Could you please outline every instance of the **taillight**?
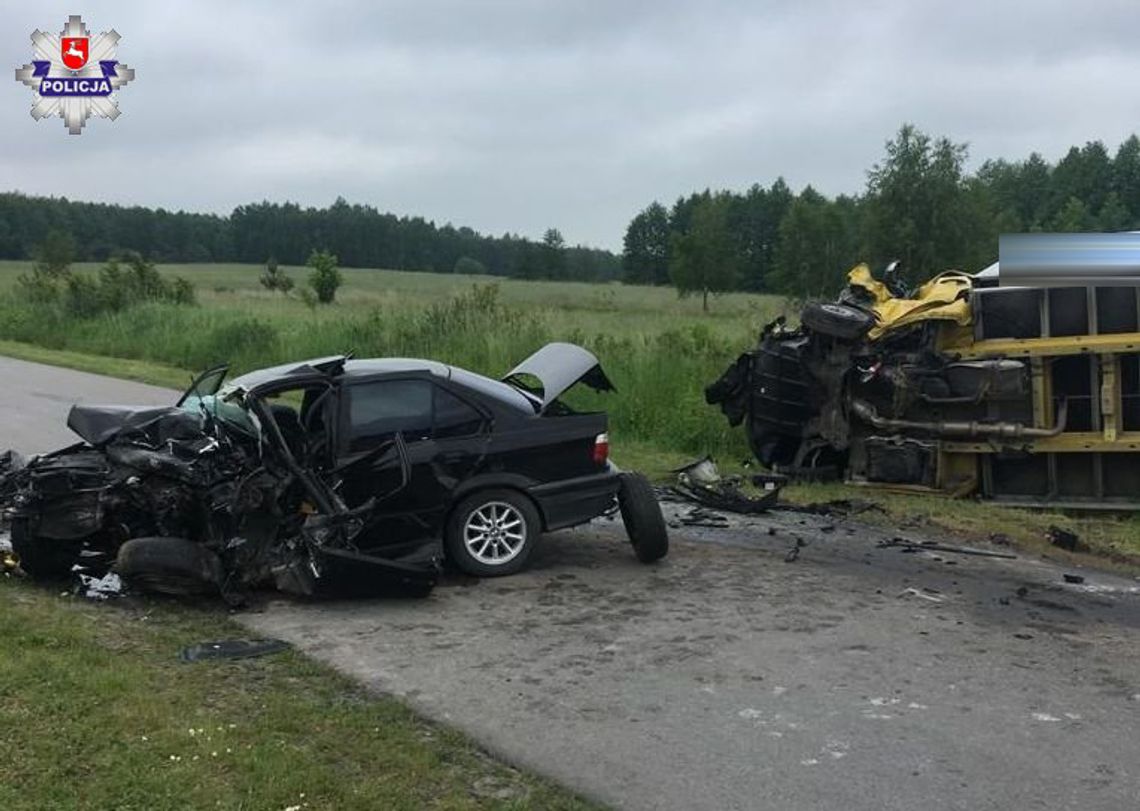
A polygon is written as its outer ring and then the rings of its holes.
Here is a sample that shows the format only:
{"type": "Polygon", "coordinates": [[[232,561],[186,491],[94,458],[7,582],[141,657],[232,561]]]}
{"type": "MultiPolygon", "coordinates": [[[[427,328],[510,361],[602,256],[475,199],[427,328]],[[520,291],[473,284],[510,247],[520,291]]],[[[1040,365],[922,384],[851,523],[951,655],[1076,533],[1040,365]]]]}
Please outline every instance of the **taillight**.
{"type": "Polygon", "coordinates": [[[600,466],[605,464],[608,460],[609,448],[608,433],[601,433],[596,436],[595,443],[593,449],[593,459],[594,463],[600,466]]]}

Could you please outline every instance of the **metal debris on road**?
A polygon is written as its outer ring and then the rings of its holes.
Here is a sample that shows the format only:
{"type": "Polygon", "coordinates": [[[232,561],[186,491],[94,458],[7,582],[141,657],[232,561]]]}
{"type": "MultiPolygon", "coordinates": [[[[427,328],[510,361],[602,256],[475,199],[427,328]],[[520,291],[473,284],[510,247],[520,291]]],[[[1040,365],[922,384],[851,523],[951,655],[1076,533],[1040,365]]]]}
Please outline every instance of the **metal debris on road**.
{"type": "Polygon", "coordinates": [[[278,639],[236,639],[202,643],[183,648],[178,657],[183,662],[192,662],[204,660],[252,658],[285,651],[290,648],[289,643],[278,639]]]}
{"type": "Polygon", "coordinates": [[[854,516],[871,511],[875,511],[885,514],[886,510],[880,505],[872,501],[860,499],[837,499],[826,502],[813,502],[803,505],[795,505],[787,504],[781,505],[780,509],[792,512],[805,513],[823,516],[838,516],[843,517],[854,516]]]}
{"type": "Polygon", "coordinates": [[[922,590],[912,587],[908,587],[897,595],[899,598],[911,596],[935,603],[940,603],[944,601],[944,598],[928,592],[926,590],[922,590]]]}
{"type": "Polygon", "coordinates": [[[1046,532],[1046,536],[1052,545],[1070,552],[1086,551],[1085,545],[1080,541],[1079,536],[1075,533],[1061,528],[1055,525],[1051,525],[1046,532]]]}
{"type": "Polygon", "coordinates": [[[678,525],[715,528],[728,528],[730,525],[727,517],[720,513],[698,506],[691,509],[678,517],[678,525]]]}
{"type": "Polygon", "coordinates": [[[1005,559],[1017,559],[1016,555],[1009,553],[990,551],[969,547],[949,545],[931,541],[915,542],[900,537],[896,537],[889,540],[884,540],[877,544],[877,548],[899,548],[905,552],[928,551],[937,551],[960,554],[1005,559]]]}
{"type": "Polygon", "coordinates": [[[808,544],[801,538],[796,538],[796,542],[794,546],[790,548],[785,556],[784,560],[789,563],[798,560],[802,548],[808,544]]]}
{"type": "Polygon", "coordinates": [[[101,601],[122,595],[123,585],[119,575],[113,572],[109,572],[99,577],[76,571],[76,575],[79,582],[75,592],[88,599],[101,601]]]}
{"type": "Polygon", "coordinates": [[[754,496],[744,492],[742,476],[722,476],[711,457],[706,457],[671,471],[677,474],[677,484],[669,488],[671,495],[714,509],[743,514],[755,514],[764,512],[775,506],[779,495],[779,486],[765,487],[762,495],[754,496]]]}

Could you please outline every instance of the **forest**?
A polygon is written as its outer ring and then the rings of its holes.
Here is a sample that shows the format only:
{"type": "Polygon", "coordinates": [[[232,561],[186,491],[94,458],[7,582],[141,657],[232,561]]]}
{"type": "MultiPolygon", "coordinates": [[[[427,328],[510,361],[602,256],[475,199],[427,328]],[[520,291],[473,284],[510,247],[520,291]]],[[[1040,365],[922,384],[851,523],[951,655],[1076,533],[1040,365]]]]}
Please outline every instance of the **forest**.
{"type": "Polygon", "coordinates": [[[624,238],[623,279],[629,283],[675,285],[683,293],[707,294],[735,290],[776,293],[802,298],[831,295],[842,285],[845,271],[861,260],[877,267],[897,258],[909,282],[918,282],[949,268],[975,272],[996,260],[999,234],[1030,231],[1062,232],[1130,230],[1140,224],[1140,140],[1133,134],[1112,155],[1100,140],[1073,147],[1054,165],[1035,152],[1023,160],[987,159],[974,172],[967,172],[968,145],[930,136],[907,124],[886,145],[884,157],[869,169],[863,194],[828,198],[809,186],[796,193],[780,178],[767,187],[756,184],[742,192],[707,190],[678,199],[670,208],[654,201],[631,220],[624,238]]]}
{"type": "Polygon", "coordinates": [[[313,250],[331,250],[343,266],[452,273],[486,274],[525,279],[607,280],[620,275],[620,260],[612,252],[583,246],[567,246],[558,228],[548,228],[540,242],[509,234],[492,238],[468,228],[437,224],[423,218],[382,213],[370,206],[350,204],[340,197],[329,208],[305,208],[295,203],[260,202],[236,207],[229,216],[28,196],[17,193],[0,193],[0,259],[31,259],[52,233],[69,235],[76,261],[102,261],[130,250],[158,263],[266,263],[271,257],[286,265],[303,265],[313,250]]]}

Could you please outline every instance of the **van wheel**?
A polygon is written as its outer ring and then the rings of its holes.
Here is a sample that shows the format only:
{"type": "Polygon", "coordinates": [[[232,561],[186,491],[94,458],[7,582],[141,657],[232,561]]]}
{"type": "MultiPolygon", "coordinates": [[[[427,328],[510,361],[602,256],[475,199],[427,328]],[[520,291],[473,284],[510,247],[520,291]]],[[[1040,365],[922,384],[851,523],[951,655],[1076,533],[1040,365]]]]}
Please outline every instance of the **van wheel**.
{"type": "Polygon", "coordinates": [[[652,563],[666,556],[669,548],[668,534],[661,508],[651,485],[646,477],[639,473],[621,473],[621,486],[618,496],[619,505],[624,525],[637,557],[643,563],[652,563]]]}
{"type": "Polygon", "coordinates": [[[185,539],[166,537],[147,537],[128,540],[119,549],[114,569],[127,583],[143,590],[178,596],[211,593],[219,590],[222,579],[222,567],[218,556],[200,544],[185,539]]]}
{"type": "Polygon", "coordinates": [[[537,510],[528,498],[517,491],[497,489],[481,491],[463,500],[453,512],[445,533],[445,545],[449,558],[458,568],[470,574],[483,577],[507,575],[519,571],[526,563],[541,532],[541,521],[537,510]]]}
{"type": "Polygon", "coordinates": [[[875,324],[875,317],[862,309],[850,305],[827,303],[809,303],[801,313],[801,323],[814,332],[846,340],[856,340],[866,334],[875,324]]]}

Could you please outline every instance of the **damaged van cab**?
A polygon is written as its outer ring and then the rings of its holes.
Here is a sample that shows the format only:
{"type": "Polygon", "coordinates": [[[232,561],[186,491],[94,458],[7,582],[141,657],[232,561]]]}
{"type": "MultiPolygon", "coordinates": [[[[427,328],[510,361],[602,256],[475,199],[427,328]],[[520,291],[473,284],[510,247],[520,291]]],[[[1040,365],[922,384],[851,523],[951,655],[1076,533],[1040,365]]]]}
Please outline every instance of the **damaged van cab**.
{"type": "Polygon", "coordinates": [[[602,392],[613,388],[594,355],[571,343],[546,345],[499,381],[431,360],[334,356],[258,370],[227,381],[225,366],[209,370],[170,408],[74,406],[67,423],[85,442],[37,458],[0,478],[0,499],[11,521],[13,545],[24,568],[34,575],[58,575],[76,566],[113,568],[130,581],[157,590],[178,592],[218,588],[227,595],[265,584],[301,594],[431,590],[443,558],[472,575],[490,576],[514,573],[524,566],[542,532],[576,525],[620,509],[638,558],[649,563],[668,553],[665,524],[651,487],[641,475],[619,471],[610,461],[605,413],[576,413],[559,398],[578,381],[602,392]]]}
{"type": "Polygon", "coordinates": [[[883,486],[902,491],[981,496],[1012,504],[1136,509],[1140,504],[1140,297],[1135,279],[1109,277],[1082,264],[1071,249],[1046,255],[1064,258],[1069,275],[1044,285],[1032,277],[946,271],[911,291],[902,287],[893,264],[879,281],[864,264],[849,271],[847,284],[835,301],[807,303],[795,328],[779,320],[764,328],[757,346],[746,352],[705,392],[708,403],[719,405],[733,426],[743,423],[754,454],[762,463],[781,472],[808,477],[844,476],[850,483],[883,486]]]}

